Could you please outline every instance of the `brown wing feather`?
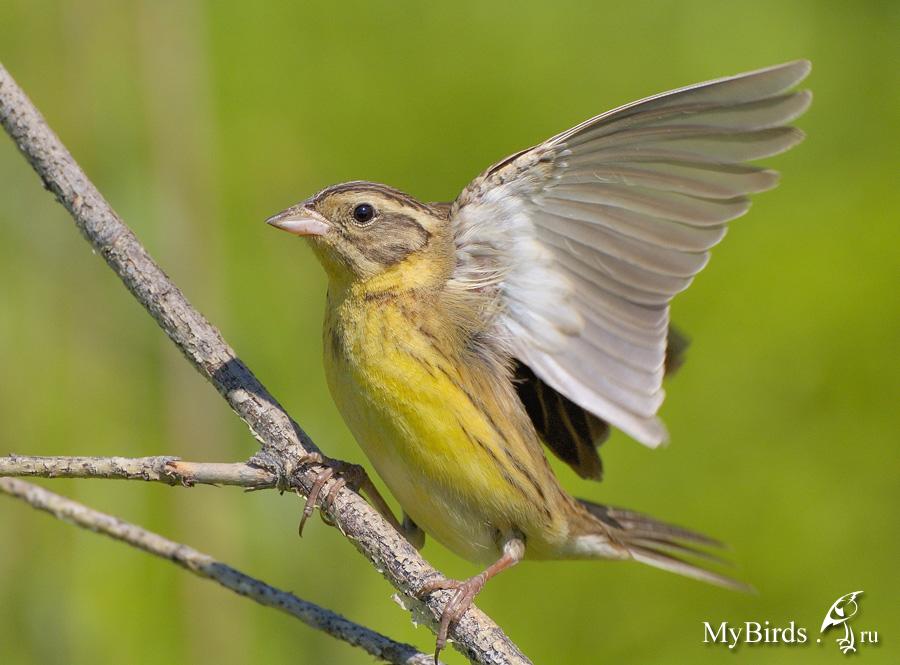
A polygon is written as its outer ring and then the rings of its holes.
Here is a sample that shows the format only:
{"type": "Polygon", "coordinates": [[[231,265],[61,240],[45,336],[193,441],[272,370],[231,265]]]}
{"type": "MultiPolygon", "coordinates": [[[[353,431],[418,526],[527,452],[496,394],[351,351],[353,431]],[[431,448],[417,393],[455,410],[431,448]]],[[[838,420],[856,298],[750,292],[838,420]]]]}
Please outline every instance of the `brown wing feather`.
{"type": "Polygon", "coordinates": [[[515,376],[517,392],[536,430],[551,452],[571,467],[582,477],[600,480],[602,476],[602,464],[596,448],[608,437],[609,426],[540,380],[527,365],[517,362],[515,376]]]}
{"type": "MultiPolygon", "coordinates": [[[[541,439],[553,454],[566,463],[582,478],[602,480],[603,468],[598,451],[599,446],[608,438],[610,431],[609,424],[570,400],[539,379],[529,367],[520,361],[516,361],[514,378],[518,395],[541,439]]],[[[677,370],[683,362],[685,350],[689,344],[688,338],[674,327],[669,328],[665,370],[668,375],[677,370]]]]}
{"type": "Polygon", "coordinates": [[[686,351],[690,344],[690,340],[688,336],[675,327],[670,325],[667,336],[667,346],[665,360],[665,376],[673,375],[684,363],[686,351]]]}

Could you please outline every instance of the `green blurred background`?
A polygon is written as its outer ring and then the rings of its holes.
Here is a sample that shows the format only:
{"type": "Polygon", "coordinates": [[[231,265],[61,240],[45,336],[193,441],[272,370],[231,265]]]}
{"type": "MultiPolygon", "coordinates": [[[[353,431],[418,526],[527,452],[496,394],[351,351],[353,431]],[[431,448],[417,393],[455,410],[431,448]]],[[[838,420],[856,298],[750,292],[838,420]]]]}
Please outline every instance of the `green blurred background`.
{"type": "MultiPolygon", "coordinates": [[[[898,302],[898,3],[820,1],[543,3],[191,2],[5,1],[0,22],[0,57],[120,214],[166,270],[320,445],[337,458],[364,461],[328,396],[319,356],[325,279],[304,243],[263,226],[262,219],[331,183],[360,178],[389,183],[427,200],[449,200],[487,164],[611,107],[670,88],[804,56],[813,60],[814,105],[798,123],[810,136],[800,148],[769,162],[784,173],[781,188],[759,197],[750,215],[735,223],[703,276],[674,305],[674,320],[694,338],[687,365],[671,382],[663,414],[671,430],[672,446],[651,452],[618,433],[603,449],[608,478],[599,486],[560,472],[575,494],[641,510],[715,534],[731,544],[739,574],[759,589],[758,595],[739,595],[635,565],[611,563],[527,563],[491,583],[478,602],[537,663],[842,663],[831,634],[814,644],[825,610],[842,593],[865,589],[855,628],[879,630],[881,646],[860,648],[860,663],[900,663],[898,396],[900,317],[898,302]],[[727,648],[701,644],[703,620],[806,625],[811,645],[727,648]]],[[[175,455],[197,460],[241,461],[255,451],[255,441],[88,247],[6,138],[0,144],[0,449],[24,454],[175,455]]],[[[369,656],[150,557],[0,498],[0,663],[11,664],[207,662],[369,663],[369,656]]],[[[434,638],[390,600],[392,589],[346,541],[316,518],[297,539],[298,501],[275,493],[86,481],[49,481],[50,488],[163,533],[397,638],[430,650],[434,638]]],[[[423,554],[447,575],[470,575],[475,569],[432,542],[423,554]]]]}

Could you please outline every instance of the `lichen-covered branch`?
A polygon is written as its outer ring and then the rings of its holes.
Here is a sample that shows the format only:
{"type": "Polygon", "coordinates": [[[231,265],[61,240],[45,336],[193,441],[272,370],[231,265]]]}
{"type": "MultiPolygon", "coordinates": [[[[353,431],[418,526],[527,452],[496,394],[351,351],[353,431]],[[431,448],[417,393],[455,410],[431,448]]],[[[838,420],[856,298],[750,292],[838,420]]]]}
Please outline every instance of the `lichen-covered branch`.
{"type": "MultiPolygon", "coordinates": [[[[278,474],[279,483],[308,494],[320,469],[305,463],[317,448],[230,348],[219,333],[189,302],[151,257],[94,186],[7,71],[0,64],[0,122],[46,186],[72,216],[79,230],[197,370],[215,386],[232,408],[245,421],[262,448],[254,463],[278,474]]],[[[345,486],[324,509],[328,517],[396,588],[408,597],[408,604],[433,628],[450,593],[433,593],[425,603],[412,599],[417,588],[440,574],[419,556],[415,549],[355,492],[345,486]]],[[[471,660],[484,664],[527,663],[527,659],[495,623],[474,607],[450,631],[455,647],[471,660]]]]}
{"type": "Polygon", "coordinates": [[[198,576],[216,581],[225,588],[252,599],[263,606],[272,607],[297,618],[305,624],[362,649],[376,658],[399,665],[433,665],[432,657],[416,650],[412,645],[400,643],[286,591],[280,590],[220,562],[186,545],[175,542],[130,523],[88,507],[27,482],[11,478],[0,478],[0,492],[19,499],[66,522],[100,533],[154,555],[173,562],[198,576]]]}

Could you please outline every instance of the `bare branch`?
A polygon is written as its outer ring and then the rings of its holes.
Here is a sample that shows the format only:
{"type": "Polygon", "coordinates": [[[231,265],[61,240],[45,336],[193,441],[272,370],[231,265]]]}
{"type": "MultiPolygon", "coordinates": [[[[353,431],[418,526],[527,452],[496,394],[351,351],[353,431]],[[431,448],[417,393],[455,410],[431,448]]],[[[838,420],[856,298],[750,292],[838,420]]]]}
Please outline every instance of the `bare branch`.
{"type": "Polygon", "coordinates": [[[216,581],[225,588],[252,599],[263,606],[272,607],[299,619],[305,624],[362,649],[376,658],[399,665],[430,665],[434,662],[431,656],[418,651],[410,645],[396,642],[387,637],[349,620],[333,612],[285,591],[280,590],[222,563],[186,545],[175,542],[130,523],[90,508],[27,482],[10,478],[0,478],[0,491],[21,500],[62,520],[107,536],[174,563],[198,576],[216,581]]]}
{"type": "Polygon", "coordinates": [[[277,476],[270,471],[244,463],[209,463],[187,462],[174,457],[163,456],[136,458],[113,457],[23,456],[14,454],[7,457],[0,457],[0,476],[59,478],[90,478],[139,480],[189,486],[197,484],[226,485],[240,486],[249,489],[276,488],[277,476]]]}
{"type": "MultiPolygon", "coordinates": [[[[0,122],[50,191],[72,216],[78,228],[191,363],[215,386],[232,408],[246,423],[263,448],[253,462],[277,473],[280,481],[308,495],[318,470],[304,463],[317,448],[223,340],[219,331],[194,309],[175,285],[171,282],[94,186],[7,71],[0,64],[0,122]]],[[[435,593],[425,602],[414,600],[414,593],[427,580],[440,576],[391,525],[357,494],[345,486],[325,509],[330,520],[398,590],[407,595],[411,607],[433,630],[450,593],[435,593]]],[[[471,660],[487,665],[529,662],[511,640],[486,615],[473,606],[450,632],[455,647],[471,660]]]]}

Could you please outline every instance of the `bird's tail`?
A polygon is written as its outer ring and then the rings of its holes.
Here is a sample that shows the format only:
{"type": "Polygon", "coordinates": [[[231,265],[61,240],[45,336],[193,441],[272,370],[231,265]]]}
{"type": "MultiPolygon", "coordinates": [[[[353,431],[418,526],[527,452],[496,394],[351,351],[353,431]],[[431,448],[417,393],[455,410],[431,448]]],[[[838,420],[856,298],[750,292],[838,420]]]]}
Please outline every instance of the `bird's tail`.
{"type": "Polygon", "coordinates": [[[588,513],[590,522],[594,522],[582,535],[576,536],[574,544],[579,556],[587,557],[632,559],[665,570],[727,588],[745,591],[753,591],[751,587],[728,576],[710,570],[707,566],[729,562],[707,550],[725,547],[722,543],[712,538],[681,527],[661,522],[643,514],[624,509],[606,506],[579,499],[579,503],[588,513]],[[704,565],[691,561],[700,559],[704,565]]]}

